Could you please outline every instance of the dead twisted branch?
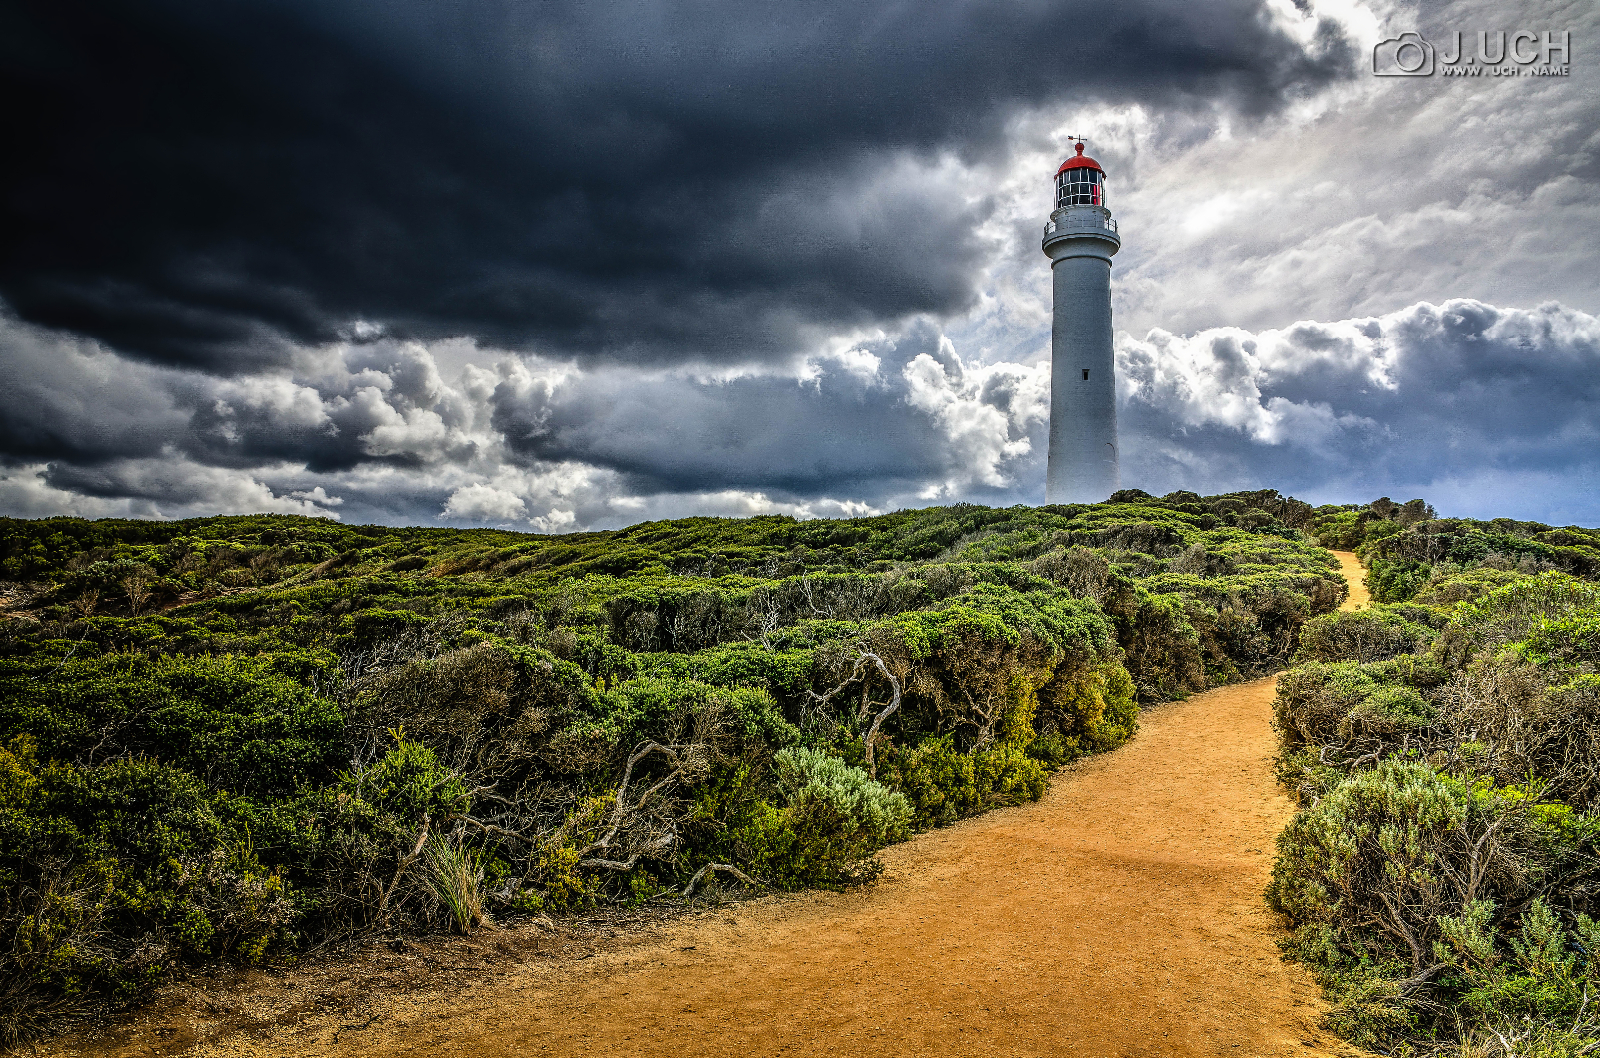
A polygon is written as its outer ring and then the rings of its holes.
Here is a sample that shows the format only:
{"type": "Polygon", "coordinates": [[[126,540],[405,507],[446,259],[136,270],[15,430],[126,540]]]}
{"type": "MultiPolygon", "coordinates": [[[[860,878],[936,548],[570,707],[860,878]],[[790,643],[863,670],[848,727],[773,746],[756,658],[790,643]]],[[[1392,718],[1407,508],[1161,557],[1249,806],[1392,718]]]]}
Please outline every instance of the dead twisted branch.
{"type": "Polygon", "coordinates": [[[878,654],[863,650],[857,654],[849,676],[837,686],[822,694],[808,690],[809,700],[814,706],[825,706],[830,700],[850,686],[865,680],[871,668],[875,668],[889,684],[891,693],[888,701],[884,703],[871,702],[869,689],[863,681],[859,720],[872,714],[873,720],[862,737],[868,774],[875,779],[874,742],[884,722],[900,709],[902,701],[902,684],[878,654]],[[874,715],[872,710],[875,706],[879,708],[874,715]]]}
{"type": "Polygon", "coordinates": [[[669,745],[651,742],[634,751],[626,763],[605,834],[582,851],[578,866],[627,871],[632,869],[641,858],[661,858],[669,854],[678,841],[676,818],[652,820],[648,812],[650,801],[701,762],[696,752],[699,747],[694,743],[669,745]],[[671,771],[643,790],[636,798],[632,798],[635,768],[654,754],[665,757],[671,771]],[[609,852],[619,844],[619,837],[638,837],[639,829],[651,829],[652,821],[657,824],[643,841],[634,840],[631,854],[624,858],[593,855],[598,852],[609,852]]]}

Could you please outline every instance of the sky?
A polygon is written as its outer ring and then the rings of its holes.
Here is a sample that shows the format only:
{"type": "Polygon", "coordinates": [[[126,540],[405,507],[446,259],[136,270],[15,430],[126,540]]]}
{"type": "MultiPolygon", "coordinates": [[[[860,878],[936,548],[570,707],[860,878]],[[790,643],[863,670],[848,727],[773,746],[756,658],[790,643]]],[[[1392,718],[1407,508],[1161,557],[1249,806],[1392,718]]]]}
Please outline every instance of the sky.
{"type": "Polygon", "coordinates": [[[549,534],[691,515],[845,517],[962,501],[999,505],[1043,503],[1051,320],[1049,263],[1039,249],[1056,167],[1079,135],[1104,167],[1123,244],[1112,271],[1123,486],[1154,493],[1272,488],[1318,503],[1425,497],[1443,514],[1600,525],[1600,7],[1587,0],[1398,3],[1393,0],[812,0],[792,3],[527,0],[237,0],[232,3],[2,0],[0,29],[7,162],[0,174],[0,515],[167,518],[246,512],[298,513],[357,523],[499,526],[549,534]],[[1474,58],[1483,33],[1570,34],[1564,75],[1445,77],[1457,33],[1474,58]],[[1374,46],[1413,31],[1439,48],[1433,76],[1374,76],[1374,46]]]}

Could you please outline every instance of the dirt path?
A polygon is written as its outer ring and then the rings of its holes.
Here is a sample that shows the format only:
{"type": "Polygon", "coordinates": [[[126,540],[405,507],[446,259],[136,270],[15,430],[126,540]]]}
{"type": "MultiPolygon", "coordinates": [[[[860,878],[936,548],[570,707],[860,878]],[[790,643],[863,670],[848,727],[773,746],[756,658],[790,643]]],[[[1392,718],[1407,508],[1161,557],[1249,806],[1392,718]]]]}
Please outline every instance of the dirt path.
{"type": "Polygon", "coordinates": [[[1339,559],[1342,571],[1350,585],[1350,596],[1340,609],[1353,610],[1365,609],[1370,605],[1370,595],[1362,579],[1364,572],[1357,557],[1354,553],[1342,551],[1331,552],[1339,559]]]}
{"type": "MultiPolygon", "coordinates": [[[[566,1055],[647,1056],[892,1055],[1253,1056],[1342,1054],[1338,1042],[1317,1028],[1318,990],[1302,972],[1277,956],[1275,923],[1262,901],[1274,836],[1291,810],[1269,773],[1272,679],[1220,689],[1151,710],[1131,744],[1073,768],[1036,804],[992,813],[888,849],[884,879],[867,891],[768,898],[670,925],[645,942],[585,957],[538,958],[494,972],[463,964],[440,985],[366,998],[362,1016],[309,1009],[262,1021],[257,1035],[212,1036],[196,1023],[166,1046],[150,1033],[97,1053],[188,1053],[196,1055],[566,1055]]],[[[1354,555],[1343,554],[1354,606],[1366,604],[1354,555]]]]}

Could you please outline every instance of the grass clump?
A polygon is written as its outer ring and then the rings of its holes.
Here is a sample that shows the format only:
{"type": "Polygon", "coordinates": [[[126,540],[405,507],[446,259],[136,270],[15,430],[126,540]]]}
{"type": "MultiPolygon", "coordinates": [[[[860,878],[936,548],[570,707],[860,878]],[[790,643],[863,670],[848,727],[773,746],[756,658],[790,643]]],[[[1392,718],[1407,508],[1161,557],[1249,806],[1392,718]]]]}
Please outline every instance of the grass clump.
{"type": "Polygon", "coordinates": [[[462,934],[472,934],[479,926],[493,925],[484,907],[482,852],[434,835],[425,846],[425,883],[447,913],[450,924],[462,934]]]}

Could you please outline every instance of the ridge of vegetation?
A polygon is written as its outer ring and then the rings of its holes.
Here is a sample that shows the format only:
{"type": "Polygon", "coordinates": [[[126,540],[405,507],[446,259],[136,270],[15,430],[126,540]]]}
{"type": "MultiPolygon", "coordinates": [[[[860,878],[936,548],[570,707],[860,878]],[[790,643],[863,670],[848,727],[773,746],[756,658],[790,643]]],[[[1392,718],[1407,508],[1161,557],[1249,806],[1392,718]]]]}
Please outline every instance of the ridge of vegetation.
{"type": "Polygon", "coordinates": [[[1332,1025],[1351,1039],[1389,1055],[1451,1055],[1462,1058],[1575,1056],[1600,1052],[1600,813],[1600,531],[1508,520],[1437,519],[1421,500],[1402,506],[1382,501],[1364,508],[1320,508],[1310,530],[1331,546],[1357,549],[1367,566],[1372,608],[1315,617],[1303,629],[1297,666],[1280,677],[1275,705],[1280,777],[1296,791],[1300,808],[1280,838],[1269,900],[1295,928],[1286,950],[1317,972],[1334,1003],[1332,1025]]]}
{"type": "Polygon", "coordinates": [[[1600,530],[1575,526],[1555,527],[1541,523],[1504,518],[1486,520],[1435,517],[1433,508],[1420,499],[1401,505],[1383,498],[1369,505],[1318,508],[1308,532],[1326,547],[1356,552],[1367,570],[1365,579],[1375,603],[1407,602],[1430,585],[1468,570],[1482,570],[1487,583],[1498,573],[1535,573],[1555,570],[1590,580],[1600,573],[1600,530]]]}
{"type": "Polygon", "coordinates": [[[176,969],[222,959],[259,963],[374,929],[478,929],[515,914],[576,912],[607,902],[689,898],[709,887],[840,887],[873,877],[876,850],[917,830],[1040,796],[1053,767],[1120,744],[1134,732],[1138,706],[1282,668],[1297,650],[1302,623],[1337,606],[1346,590],[1330,555],[1302,539],[1313,509],[1272,492],[1155,498],[1130,490],[1105,504],[998,510],[964,505],[842,521],[692,518],[554,538],[498,531],[365,527],[277,515],[171,521],[0,520],[0,570],[6,613],[0,655],[0,1020],[12,1039],[87,1001],[134,1002],[176,969]]]}

